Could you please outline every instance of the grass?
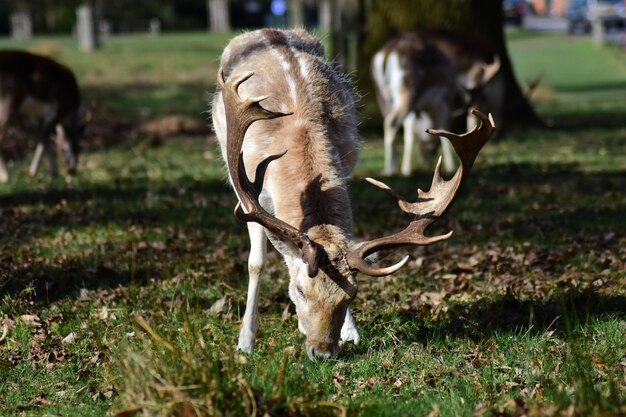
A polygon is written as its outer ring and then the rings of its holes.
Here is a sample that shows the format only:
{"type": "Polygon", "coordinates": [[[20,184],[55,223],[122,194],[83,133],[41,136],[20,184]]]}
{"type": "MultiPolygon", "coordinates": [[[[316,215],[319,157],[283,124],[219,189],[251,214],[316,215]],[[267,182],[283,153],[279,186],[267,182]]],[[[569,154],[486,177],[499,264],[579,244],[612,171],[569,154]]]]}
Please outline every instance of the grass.
{"type": "Polygon", "coordinates": [[[76,53],[76,41],[66,38],[40,38],[33,41],[18,42],[0,39],[0,47],[24,48],[51,56],[69,66],[74,70],[86,97],[99,103],[116,113],[136,119],[149,116],[176,113],[198,116],[206,109],[210,88],[214,82],[221,52],[231,34],[181,33],[154,38],[149,35],[115,36],[105,40],[103,51],[96,53],[76,53]]]}
{"type": "MultiPolygon", "coordinates": [[[[545,69],[544,81],[535,99],[540,114],[555,126],[548,130],[515,130],[503,141],[487,145],[464,192],[440,230],[454,228],[455,236],[445,243],[412,251],[410,265],[391,278],[361,278],[355,311],[363,342],[343,345],[336,360],[314,364],[307,359],[288,298],[286,268],[272,251],[259,301],[262,320],[256,352],[246,357],[234,349],[245,302],[247,241],[245,228],[232,217],[234,198],[227,185],[216,145],[202,136],[168,138],[160,143],[139,138],[105,149],[93,148],[81,161],[80,176],[58,179],[26,178],[27,158],[10,161],[13,180],[0,188],[0,317],[8,330],[0,346],[0,415],[278,415],[423,416],[611,415],[626,414],[626,279],[626,196],[626,135],[624,95],[615,93],[626,81],[626,57],[616,49],[594,49],[588,40],[550,35],[514,38],[509,45],[519,78],[525,80],[545,69]]],[[[112,38],[101,54],[77,54],[68,39],[38,40],[26,46],[51,50],[76,70],[86,97],[112,117],[125,117],[132,122],[172,112],[202,117],[225,37],[183,33],[155,38],[139,36],[112,38]]],[[[389,198],[356,179],[382,171],[382,143],[378,131],[368,131],[352,188],[357,236],[374,237],[402,226],[389,198]]],[[[428,183],[430,174],[423,168],[411,179],[394,178],[390,181],[407,196],[428,183]]]]}

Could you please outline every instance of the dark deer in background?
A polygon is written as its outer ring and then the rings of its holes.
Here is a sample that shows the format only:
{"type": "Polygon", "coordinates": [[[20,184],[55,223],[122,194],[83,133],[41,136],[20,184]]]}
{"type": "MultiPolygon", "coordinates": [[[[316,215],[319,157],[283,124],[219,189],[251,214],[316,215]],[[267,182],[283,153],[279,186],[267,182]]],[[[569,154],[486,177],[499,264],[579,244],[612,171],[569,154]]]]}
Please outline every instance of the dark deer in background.
{"type": "Polygon", "coordinates": [[[414,144],[417,135],[422,156],[428,163],[441,143],[445,171],[451,172],[457,167],[450,145],[446,139],[438,139],[425,133],[426,128],[450,129],[457,113],[467,114],[467,129],[471,127],[473,122],[470,118],[472,108],[478,108],[482,111],[500,113],[502,92],[500,79],[494,80],[500,66],[499,58],[491,53],[491,49],[476,42],[462,39],[460,35],[445,31],[425,31],[421,32],[408,32],[390,40],[372,58],[371,71],[378,103],[384,119],[385,175],[398,173],[397,149],[395,143],[398,132],[402,126],[404,138],[404,148],[400,172],[406,176],[410,175],[414,144]]]}
{"type": "MultiPolygon", "coordinates": [[[[451,62],[438,48],[424,42],[417,33],[406,33],[389,41],[373,56],[371,70],[378,103],[384,119],[384,142],[385,152],[384,175],[392,175],[398,173],[398,164],[396,140],[399,129],[403,127],[404,145],[401,173],[406,176],[411,175],[411,164],[416,133],[420,139],[419,146],[423,159],[430,160],[438,146],[439,140],[423,133],[426,127],[434,127],[440,129],[450,129],[455,102],[458,92],[455,70],[451,62]],[[419,126],[427,122],[427,126],[419,126]]],[[[457,167],[451,147],[447,139],[442,138],[441,143],[445,170],[451,172],[457,167]]]]}
{"type": "Polygon", "coordinates": [[[327,358],[336,353],[340,339],[358,342],[359,338],[349,307],[357,293],[357,271],[373,276],[392,274],[406,263],[408,256],[395,265],[383,268],[372,263],[372,256],[382,251],[413,245],[428,245],[447,238],[451,235],[425,236],[426,228],[446,212],[470,170],[479,151],[489,138],[494,128],[493,121],[479,113],[480,127],[462,136],[438,130],[432,133],[449,139],[461,161],[461,166],[448,182],[440,176],[441,160],[437,166],[429,192],[418,191],[417,202],[409,203],[384,184],[368,178],[369,183],[382,189],[398,201],[401,210],[413,218],[404,230],[389,236],[364,242],[354,240],[351,206],[348,190],[348,178],[357,160],[359,144],[354,100],[347,82],[325,59],[323,47],[318,40],[302,30],[281,30],[265,29],[240,35],[232,40],[223,52],[212,109],[214,127],[228,171],[230,181],[238,198],[235,214],[242,221],[247,222],[251,248],[248,261],[249,279],[247,302],[238,344],[239,349],[250,352],[253,348],[259,321],[257,306],[260,276],[267,259],[267,238],[283,256],[290,274],[289,295],[295,305],[300,329],[306,336],[306,349],[310,359],[327,358]]]}
{"type": "Polygon", "coordinates": [[[494,46],[486,39],[473,35],[445,30],[431,30],[418,32],[423,41],[436,47],[450,60],[457,74],[457,83],[461,95],[462,115],[468,117],[466,126],[468,130],[473,124],[471,109],[477,109],[485,113],[490,112],[493,116],[496,126],[493,138],[497,136],[503,125],[501,116],[503,104],[505,84],[504,74],[500,71],[501,65],[501,60],[494,46]]]}
{"type": "MultiPolygon", "coordinates": [[[[73,173],[76,169],[79,147],[79,141],[83,128],[80,117],[81,107],[81,96],[76,80],[71,70],[51,59],[21,51],[0,51],[0,145],[6,135],[8,127],[13,124],[19,126],[21,130],[36,136],[37,146],[29,171],[31,176],[36,175],[42,155],[46,153],[50,166],[52,176],[58,175],[54,136],[56,140],[56,145],[62,151],[68,172],[73,173]]],[[[9,178],[4,161],[0,155],[0,182],[6,182],[9,178]]]]}

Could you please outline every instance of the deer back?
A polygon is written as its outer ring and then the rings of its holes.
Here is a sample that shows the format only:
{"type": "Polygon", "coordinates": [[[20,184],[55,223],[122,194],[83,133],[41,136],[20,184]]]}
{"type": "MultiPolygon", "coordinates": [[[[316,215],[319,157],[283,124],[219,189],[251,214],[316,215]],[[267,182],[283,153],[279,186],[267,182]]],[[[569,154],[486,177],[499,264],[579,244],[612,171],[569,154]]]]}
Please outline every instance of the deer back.
{"type": "MultiPolygon", "coordinates": [[[[284,156],[269,165],[263,191],[262,205],[278,217],[304,232],[317,225],[331,224],[350,234],[352,227],[352,217],[345,183],[358,158],[358,139],[354,101],[348,82],[325,60],[323,48],[319,41],[302,30],[285,31],[263,29],[238,36],[231,41],[224,51],[221,60],[224,79],[250,71],[255,74],[238,88],[242,98],[269,96],[262,104],[267,110],[294,114],[279,119],[258,121],[248,128],[243,146],[243,157],[250,177],[254,177],[254,170],[265,157],[286,152],[284,156]]],[[[224,156],[226,144],[224,113],[219,87],[213,101],[213,122],[224,156]]]]}
{"type": "Polygon", "coordinates": [[[20,51],[0,51],[0,97],[5,98],[10,97],[14,104],[18,106],[26,99],[54,105],[57,111],[56,119],[60,120],[71,113],[79,110],[81,102],[80,92],[74,75],[70,69],[49,58],[20,51]]]}

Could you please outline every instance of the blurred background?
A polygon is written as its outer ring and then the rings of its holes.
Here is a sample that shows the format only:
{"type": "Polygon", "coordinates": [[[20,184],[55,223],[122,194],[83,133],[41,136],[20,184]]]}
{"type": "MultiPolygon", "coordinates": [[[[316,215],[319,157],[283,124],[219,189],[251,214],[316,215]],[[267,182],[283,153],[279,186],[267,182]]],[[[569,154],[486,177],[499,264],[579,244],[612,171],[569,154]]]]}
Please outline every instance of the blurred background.
{"type": "MultiPolygon", "coordinates": [[[[624,0],[0,0],[0,50],[25,50],[54,59],[74,71],[83,99],[85,126],[77,174],[51,178],[45,165],[34,178],[27,171],[37,142],[12,125],[0,147],[11,178],[0,186],[0,314],[4,328],[0,343],[0,414],[108,415],[115,404],[120,416],[143,415],[255,415],[245,405],[256,400],[259,415],[317,415],[323,401],[333,401],[342,415],[510,415],[625,415],[626,405],[625,353],[626,269],[626,49],[624,0]],[[350,186],[357,237],[370,239],[404,227],[405,218],[388,214],[394,210],[388,197],[358,179],[383,172],[383,122],[370,74],[370,59],[390,39],[406,31],[445,29],[464,39],[480,39],[498,54],[503,85],[501,105],[482,108],[499,114],[500,137],[484,147],[458,202],[432,233],[455,231],[446,243],[411,250],[408,266],[392,278],[362,279],[354,312],[364,336],[360,345],[345,344],[339,360],[318,367],[291,347],[303,343],[286,293],[287,277],[279,256],[270,250],[266,279],[261,283],[263,328],[255,355],[243,358],[234,352],[239,315],[245,307],[247,234],[231,213],[235,203],[210,126],[210,103],[223,47],[242,30],[264,27],[306,27],[323,40],[328,58],[351,77],[359,103],[363,147],[350,186]],[[166,375],[157,381],[145,375],[166,375]]],[[[432,180],[432,165],[417,163],[409,177],[393,176],[388,183],[410,199],[432,180]]]]}
{"type": "MultiPolygon", "coordinates": [[[[374,53],[390,38],[405,31],[429,28],[442,28],[481,37],[494,45],[502,58],[502,71],[507,78],[503,112],[506,123],[538,124],[536,113],[525,101],[563,98],[553,93],[566,91],[568,82],[585,81],[587,93],[597,84],[606,92],[624,92],[623,78],[615,68],[622,65],[623,59],[615,57],[624,49],[624,2],[620,0],[556,0],[450,1],[443,3],[417,0],[397,1],[357,0],[207,0],[159,1],[155,0],[121,1],[44,1],[3,0],[0,6],[0,47],[26,49],[50,56],[67,64],[76,72],[89,106],[99,107],[91,133],[96,133],[101,115],[120,116],[111,126],[134,122],[121,116],[143,121],[160,114],[185,114],[198,120],[211,86],[216,60],[223,45],[236,31],[267,26],[280,27],[305,27],[317,32],[326,42],[328,56],[353,77],[362,97],[364,126],[380,126],[381,120],[373,95],[369,72],[369,62],[374,53]],[[81,9],[88,18],[87,27],[79,24],[81,9]],[[100,51],[93,54],[74,53],[78,51],[100,51]]],[[[544,114],[544,122],[550,123],[551,114],[544,114]]]]}

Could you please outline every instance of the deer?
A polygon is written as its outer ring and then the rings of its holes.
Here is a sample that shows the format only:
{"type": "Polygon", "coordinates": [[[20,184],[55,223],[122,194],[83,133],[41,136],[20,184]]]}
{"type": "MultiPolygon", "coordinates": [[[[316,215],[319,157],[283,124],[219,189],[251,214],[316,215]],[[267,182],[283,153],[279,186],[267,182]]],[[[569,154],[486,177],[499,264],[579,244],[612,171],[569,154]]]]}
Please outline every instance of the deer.
{"type": "MultiPolygon", "coordinates": [[[[449,129],[457,95],[456,75],[452,63],[438,48],[422,41],[418,34],[410,32],[390,40],[374,55],[371,65],[371,72],[378,104],[384,119],[384,175],[393,175],[398,173],[398,164],[396,139],[399,129],[403,127],[404,145],[401,169],[401,174],[408,177],[411,173],[411,165],[416,132],[421,118],[431,120],[433,126],[442,129],[449,129]]],[[[420,135],[420,149],[422,156],[426,161],[430,160],[438,145],[438,139],[433,140],[428,136],[420,135]]],[[[445,171],[452,172],[456,165],[449,142],[443,137],[441,142],[445,171]]]]}
{"type": "MultiPolygon", "coordinates": [[[[24,132],[35,134],[37,145],[28,171],[33,178],[37,173],[42,156],[46,153],[52,177],[58,176],[58,170],[55,147],[61,151],[69,174],[75,173],[80,149],[79,141],[84,129],[81,116],[82,112],[80,91],[75,76],[69,68],[49,58],[22,51],[0,50],[0,144],[5,137],[9,126],[16,125],[24,132]]],[[[9,177],[5,163],[0,154],[0,182],[7,182],[9,177]]]]}
{"type": "Polygon", "coordinates": [[[478,36],[440,29],[436,29],[419,31],[419,35],[423,41],[435,46],[450,60],[457,74],[457,83],[462,99],[461,109],[457,109],[454,114],[466,115],[466,127],[470,128],[473,122],[470,109],[476,108],[484,112],[488,111],[492,113],[497,127],[492,138],[493,140],[499,135],[502,125],[501,110],[503,106],[505,81],[501,68],[501,60],[495,47],[487,40],[478,36]]]}
{"type": "Polygon", "coordinates": [[[442,129],[449,129],[455,116],[459,113],[459,98],[463,101],[461,105],[462,114],[474,106],[481,96],[483,85],[489,82],[499,68],[499,59],[490,64],[476,60],[469,63],[455,58],[446,42],[446,38],[438,32],[407,32],[389,41],[373,56],[371,64],[371,73],[378,104],[384,119],[384,140],[385,154],[384,175],[393,175],[398,173],[398,164],[396,140],[399,129],[403,128],[404,146],[400,173],[408,177],[411,173],[412,158],[416,134],[419,139],[419,148],[423,159],[428,163],[441,143],[445,172],[453,172],[458,162],[454,159],[452,148],[446,138],[439,139],[425,134],[425,128],[431,126],[442,129]]]}
{"type": "Polygon", "coordinates": [[[479,152],[494,130],[493,119],[476,112],[480,125],[463,136],[440,130],[430,132],[449,139],[462,163],[450,180],[440,177],[441,161],[437,164],[430,189],[426,192],[418,190],[417,202],[409,202],[384,183],[370,178],[366,180],[396,200],[401,210],[413,217],[404,230],[382,237],[366,241],[355,241],[348,181],[358,158],[359,146],[355,100],[347,78],[339,73],[325,58],[323,46],[317,39],[303,30],[264,29],[242,34],[232,39],[222,53],[211,110],[213,126],[227,170],[230,183],[238,200],[234,211],[235,217],[247,225],[250,243],[248,262],[248,293],[237,348],[247,353],[253,350],[259,325],[258,303],[260,278],[267,259],[268,239],[282,256],[289,274],[288,294],[295,307],[299,331],[306,336],[305,350],[311,361],[328,359],[337,353],[340,340],[359,343],[360,337],[350,307],[358,292],[357,272],[376,277],[393,274],[407,263],[408,256],[389,266],[379,265],[380,252],[408,246],[429,245],[449,238],[452,233],[430,236],[425,234],[426,229],[447,211],[472,167],[479,152]]]}

